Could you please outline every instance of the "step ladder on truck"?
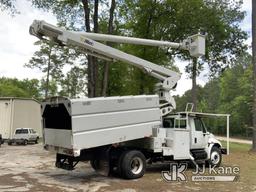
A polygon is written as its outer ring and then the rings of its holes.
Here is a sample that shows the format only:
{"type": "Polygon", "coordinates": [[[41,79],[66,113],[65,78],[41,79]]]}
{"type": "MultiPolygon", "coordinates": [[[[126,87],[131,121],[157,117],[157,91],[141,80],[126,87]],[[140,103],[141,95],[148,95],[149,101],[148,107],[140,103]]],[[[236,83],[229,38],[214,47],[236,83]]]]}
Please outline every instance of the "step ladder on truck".
{"type": "Polygon", "coordinates": [[[73,99],[62,97],[54,97],[46,99],[42,104],[42,110],[44,141],[44,149],[56,152],[56,167],[69,170],[73,170],[79,161],[90,161],[92,167],[97,171],[107,174],[116,171],[122,177],[128,179],[140,178],[144,175],[147,162],[188,160],[195,163],[199,161],[218,166],[221,162],[222,154],[228,153],[213,135],[207,131],[201,118],[208,117],[227,117],[227,137],[229,133],[229,114],[210,114],[193,112],[187,109],[183,112],[172,113],[176,106],[175,100],[170,93],[176,86],[181,74],[153,63],[105,45],[101,41],[108,42],[125,43],[181,49],[189,51],[191,56],[198,57],[205,54],[205,36],[198,34],[191,36],[179,43],[110,35],[69,31],[42,21],[35,20],[30,27],[30,34],[41,39],[45,38],[60,45],[76,47],[88,54],[106,60],[119,60],[137,67],[160,81],[156,86],[157,95],[148,95],[113,97],[106,97],[73,99]]]}

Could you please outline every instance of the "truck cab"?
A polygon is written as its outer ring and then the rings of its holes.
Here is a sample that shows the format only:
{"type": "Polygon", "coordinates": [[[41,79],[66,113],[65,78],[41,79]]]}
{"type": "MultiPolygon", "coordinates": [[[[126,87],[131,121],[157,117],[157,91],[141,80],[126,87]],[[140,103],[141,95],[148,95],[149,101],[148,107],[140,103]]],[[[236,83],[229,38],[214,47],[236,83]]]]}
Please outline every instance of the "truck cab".
{"type": "Polygon", "coordinates": [[[184,159],[189,156],[192,160],[199,161],[205,161],[209,164],[219,166],[221,162],[222,158],[222,154],[226,154],[226,149],[222,148],[222,145],[220,141],[218,141],[212,133],[208,132],[207,128],[202,118],[209,117],[206,113],[182,112],[178,112],[180,113],[169,115],[163,118],[163,129],[165,129],[166,134],[167,146],[174,147],[173,153],[175,159],[179,159],[175,157],[179,157],[179,153],[184,153],[185,151],[184,159]],[[175,150],[175,147],[171,145],[168,145],[168,140],[173,140],[173,143],[179,143],[179,150],[175,150]],[[180,142],[175,141],[175,136],[179,138],[180,142]]]}

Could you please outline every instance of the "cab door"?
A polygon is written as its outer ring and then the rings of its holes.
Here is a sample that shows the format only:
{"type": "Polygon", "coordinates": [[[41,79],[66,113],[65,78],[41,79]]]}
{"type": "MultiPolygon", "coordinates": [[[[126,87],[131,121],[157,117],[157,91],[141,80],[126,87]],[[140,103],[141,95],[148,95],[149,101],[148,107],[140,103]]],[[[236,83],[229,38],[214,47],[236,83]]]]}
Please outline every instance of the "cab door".
{"type": "Polygon", "coordinates": [[[191,142],[191,149],[202,149],[206,147],[207,143],[207,137],[206,139],[207,132],[203,122],[201,118],[196,117],[193,122],[192,125],[191,142]]]}

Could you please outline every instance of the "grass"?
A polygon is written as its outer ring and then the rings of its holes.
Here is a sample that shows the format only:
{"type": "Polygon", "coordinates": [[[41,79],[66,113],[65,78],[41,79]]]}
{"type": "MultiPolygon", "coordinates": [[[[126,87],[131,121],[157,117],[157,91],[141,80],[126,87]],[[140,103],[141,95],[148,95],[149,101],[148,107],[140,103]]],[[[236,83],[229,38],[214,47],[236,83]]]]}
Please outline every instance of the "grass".
{"type": "MultiPolygon", "coordinates": [[[[250,144],[246,144],[240,143],[230,142],[229,144],[230,148],[230,152],[244,152],[248,151],[247,152],[251,149],[251,145],[250,144]]],[[[227,141],[221,141],[222,144],[225,149],[227,143],[225,142],[227,141]]]]}
{"type": "MultiPolygon", "coordinates": [[[[251,152],[250,150],[252,146],[249,144],[244,144],[232,142],[230,142],[230,155],[224,156],[223,157],[223,164],[226,165],[235,166],[239,166],[240,170],[240,178],[238,183],[232,183],[232,187],[229,189],[233,189],[233,191],[235,191],[239,189],[239,191],[255,191],[256,189],[256,184],[255,180],[256,176],[256,153],[251,152]]],[[[222,143],[224,148],[226,146],[226,142],[224,140],[222,143]]]]}

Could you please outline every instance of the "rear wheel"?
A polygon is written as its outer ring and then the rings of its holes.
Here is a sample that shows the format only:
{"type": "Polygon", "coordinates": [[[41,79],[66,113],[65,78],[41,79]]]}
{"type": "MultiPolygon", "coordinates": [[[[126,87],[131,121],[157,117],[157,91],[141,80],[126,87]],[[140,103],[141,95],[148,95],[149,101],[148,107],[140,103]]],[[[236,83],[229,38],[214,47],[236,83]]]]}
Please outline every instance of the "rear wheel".
{"type": "Polygon", "coordinates": [[[119,165],[122,176],[123,177],[126,179],[136,179],[141,177],[144,175],[146,167],[146,161],[145,157],[141,152],[136,150],[131,150],[133,151],[127,151],[122,155],[122,159],[119,161],[120,165],[119,165]]]}
{"type": "Polygon", "coordinates": [[[27,145],[28,144],[28,140],[25,139],[23,142],[24,145],[27,145]]]}
{"type": "Polygon", "coordinates": [[[36,138],[35,143],[36,144],[38,144],[38,138],[36,138]]]}
{"type": "Polygon", "coordinates": [[[99,165],[99,160],[95,159],[91,160],[90,159],[90,164],[92,168],[96,171],[99,170],[100,166],[99,165]]]}
{"type": "Polygon", "coordinates": [[[91,160],[90,163],[92,167],[95,171],[101,175],[105,176],[109,176],[110,174],[110,169],[111,169],[109,165],[109,162],[107,160],[99,159],[93,159],[95,160],[91,160]]]}

